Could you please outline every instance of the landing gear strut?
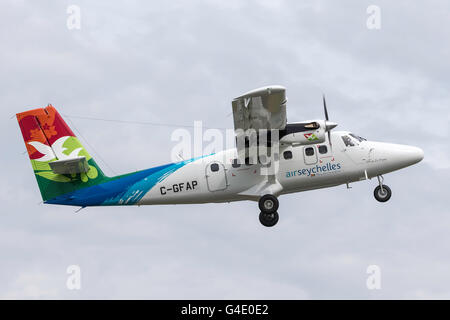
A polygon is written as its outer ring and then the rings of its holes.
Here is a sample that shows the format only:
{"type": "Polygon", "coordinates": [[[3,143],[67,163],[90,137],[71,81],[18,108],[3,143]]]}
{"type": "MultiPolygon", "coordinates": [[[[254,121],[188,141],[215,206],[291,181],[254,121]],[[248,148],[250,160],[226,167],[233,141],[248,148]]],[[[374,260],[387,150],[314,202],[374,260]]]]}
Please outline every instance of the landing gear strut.
{"type": "Polygon", "coordinates": [[[377,201],[382,202],[386,202],[390,199],[392,195],[392,191],[391,190],[388,186],[383,184],[384,180],[383,176],[378,176],[377,179],[378,177],[379,186],[376,187],[374,191],[374,196],[377,201]]]}
{"type": "Polygon", "coordinates": [[[259,208],[261,212],[259,216],[259,219],[262,225],[266,227],[271,227],[277,224],[278,220],[279,220],[279,216],[277,211],[279,206],[279,201],[275,196],[270,194],[266,194],[260,198],[259,203],[259,208]]]}

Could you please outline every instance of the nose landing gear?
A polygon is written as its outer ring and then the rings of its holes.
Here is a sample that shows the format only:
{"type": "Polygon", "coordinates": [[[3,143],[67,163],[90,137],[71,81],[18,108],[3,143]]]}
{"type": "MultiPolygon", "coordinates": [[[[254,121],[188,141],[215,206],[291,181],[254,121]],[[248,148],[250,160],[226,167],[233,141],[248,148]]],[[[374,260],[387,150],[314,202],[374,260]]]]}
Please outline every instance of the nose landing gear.
{"type": "Polygon", "coordinates": [[[279,206],[279,201],[275,196],[270,194],[266,194],[260,198],[259,203],[259,208],[261,211],[259,217],[261,224],[266,227],[271,227],[276,225],[279,219],[279,216],[277,211],[279,206]]]}
{"type": "Polygon", "coordinates": [[[384,180],[383,176],[378,176],[379,186],[376,187],[374,191],[374,196],[377,201],[382,202],[386,202],[390,199],[392,195],[392,191],[391,190],[388,186],[383,184],[384,180]]]}

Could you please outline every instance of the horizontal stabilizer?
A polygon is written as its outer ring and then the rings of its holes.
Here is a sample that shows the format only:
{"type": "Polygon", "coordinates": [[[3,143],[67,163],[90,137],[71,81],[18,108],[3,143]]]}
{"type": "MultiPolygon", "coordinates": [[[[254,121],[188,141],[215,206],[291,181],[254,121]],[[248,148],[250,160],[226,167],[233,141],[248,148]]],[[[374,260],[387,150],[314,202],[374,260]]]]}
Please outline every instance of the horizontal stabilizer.
{"type": "Polygon", "coordinates": [[[49,164],[54,174],[70,174],[85,173],[89,171],[89,165],[86,159],[86,157],[82,156],[83,157],[71,158],[72,159],[57,160],[49,163],[49,164]]]}

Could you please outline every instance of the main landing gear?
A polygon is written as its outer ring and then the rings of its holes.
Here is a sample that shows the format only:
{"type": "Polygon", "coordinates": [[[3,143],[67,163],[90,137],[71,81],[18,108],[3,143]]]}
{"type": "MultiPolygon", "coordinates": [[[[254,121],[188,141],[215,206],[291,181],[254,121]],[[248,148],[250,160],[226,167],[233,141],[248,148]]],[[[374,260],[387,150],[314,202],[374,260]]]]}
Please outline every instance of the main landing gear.
{"type": "Polygon", "coordinates": [[[374,191],[374,196],[377,201],[382,202],[386,202],[390,199],[392,195],[392,191],[391,190],[388,186],[383,184],[384,180],[383,176],[378,176],[377,179],[378,177],[379,186],[376,187],[374,191]]]}
{"type": "Polygon", "coordinates": [[[266,194],[260,198],[259,203],[259,208],[261,211],[259,217],[261,224],[266,227],[271,227],[276,225],[279,219],[279,216],[277,211],[279,206],[279,201],[275,196],[270,194],[266,194]]]}

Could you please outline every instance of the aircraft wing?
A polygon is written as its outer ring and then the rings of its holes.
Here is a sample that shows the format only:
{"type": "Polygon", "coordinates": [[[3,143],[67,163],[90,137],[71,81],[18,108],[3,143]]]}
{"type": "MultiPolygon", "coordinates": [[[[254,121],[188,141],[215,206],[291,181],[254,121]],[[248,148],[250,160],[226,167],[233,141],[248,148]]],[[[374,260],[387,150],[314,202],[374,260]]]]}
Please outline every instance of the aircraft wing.
{"type": "MultiPolygon", "coordinates": [[[[260,162],[256,159],[261,159],[257,154],[257,150],[266,149],[265,154],[273,147],[272,143],[263,144],[259,137],[254,137],[253,132],[257,133],[261,130],[284,130],[287,124],[286,111],[286,89],[281,86],[272,85],[253,90],[233,99],[232,105],[237,152],[241,163],[247,163],[247,159],[252,159],[253,163],[260,162]],[[256,145],[250,142],[251,141],[256,142],[256,145]]],[[[249,196],[262,195],[266,193],[277,194],[283,189],[276,178],[276,172],[278,165],[278,160],[261,165],[265,173],[260,173],[268,177],[261,184],[242,193],[249,196]]],[[[279,140],[271,142],[278,144],[279,140]]],[[[272,139],[275,137],[271,134],[272,139]]],[[[277,150],[277,148],[271,151],[277,150]]]]}
{"type": "Polygon", "coordinates": [[[257,131],[261,129],[277,129],[281,130],[285,128],[287,120],[286,117],[286,106],[287,100],[286,98],[285,87],[273,85],[253,90],[242,95],[236,98],[232,101],[232,106],[235,132],[240,129],[244,131],[250,129],[254,129],[257,131]]]}

